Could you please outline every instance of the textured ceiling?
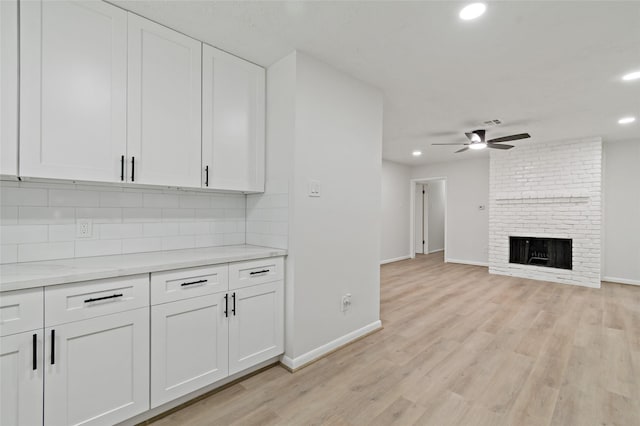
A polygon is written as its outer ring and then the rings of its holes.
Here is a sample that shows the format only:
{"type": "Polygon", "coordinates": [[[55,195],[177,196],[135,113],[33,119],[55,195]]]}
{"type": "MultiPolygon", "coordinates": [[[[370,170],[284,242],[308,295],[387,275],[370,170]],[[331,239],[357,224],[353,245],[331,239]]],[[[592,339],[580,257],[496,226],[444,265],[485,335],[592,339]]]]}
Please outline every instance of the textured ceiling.
{"type": "Polygon", "coordinates": [[[488,131],[489,138],[528,131],[533,137],[515,145],[602,135],[605,140],[640,140],[640,81],[622,83],[619,78],[627,72],[640,69],[640,2],[548,1],[518,2],[489,2],[486,15],[474,21],[460,21],[456,15],[464,2],[410,1],[221,2],[183,0],[178,1],[113,1],[118,5],[264,66],[268,66],[295,49],[301,50],[381,89],[385,96],[383,158],[409,164],[418,164],[487,155],[486,150],[454,155],[455,147],[430,147],[433,142],[465,142],[463,132],[478,128],[483,121],[497,118],[505,123],[488,131]],[[636,115],[636,123],[626,126],[617,125],[618,117],[636,115]],[[410,157],[413,149],[422,149],[425,155],[417,159],[410,157]]]}

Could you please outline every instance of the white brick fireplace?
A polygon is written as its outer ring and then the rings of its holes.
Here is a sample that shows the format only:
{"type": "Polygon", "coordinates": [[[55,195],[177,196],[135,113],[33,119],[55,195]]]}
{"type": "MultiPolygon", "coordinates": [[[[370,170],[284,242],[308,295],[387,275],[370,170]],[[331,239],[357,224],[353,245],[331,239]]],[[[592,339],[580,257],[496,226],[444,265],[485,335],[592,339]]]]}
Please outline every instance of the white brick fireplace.
{"type": "Polygon", "coordinates": [[[601,235],[602,213],[601,203],[602,161],[602,142],[600,138],[546,144],[524,141],[519,143],[517,147],[508,151],[492,151],[490,159],[489,266],[491,273],[600,288],[601,260],[601,235]],[[509,263],[509,237],[523,237],[554,238],[572,239],[572,269],[561,269],[527,264],[509,263]]]}

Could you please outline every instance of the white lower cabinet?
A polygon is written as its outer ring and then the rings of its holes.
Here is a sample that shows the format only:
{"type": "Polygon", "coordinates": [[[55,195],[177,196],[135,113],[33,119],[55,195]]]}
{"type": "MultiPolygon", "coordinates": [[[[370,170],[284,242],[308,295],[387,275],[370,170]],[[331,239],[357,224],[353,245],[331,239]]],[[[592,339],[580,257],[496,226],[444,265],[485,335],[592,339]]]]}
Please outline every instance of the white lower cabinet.
{"type": "Polygon", "coordinates": [[[152,326],[151,340],[151,408],[156,407],[228,376],[228,327],[225,315],[225,294],[219,293],[152,306],[151,319],[152,326]]]}
{"type": "Polygon", "coordinates": [[[258,285],[237,290],[231,294],[232,313],[229,323],[229,375],[234,374],[258,363],[269,359],[282,353],[284,345],[284,336],[283,281],[258,285]]]}
{"type": "Polygon", "coordinates": [[[0,338],[0,425],[29,426],[42,424],[43,378],[43,332],[40,330],[16,334],[0,338]]]}
{"type": "Polygon", "coordinates": [[[127,419],[149,409],[149,307],[63,324],[45,329],[45,374],[44,425],[110,425],[127,419]]]}

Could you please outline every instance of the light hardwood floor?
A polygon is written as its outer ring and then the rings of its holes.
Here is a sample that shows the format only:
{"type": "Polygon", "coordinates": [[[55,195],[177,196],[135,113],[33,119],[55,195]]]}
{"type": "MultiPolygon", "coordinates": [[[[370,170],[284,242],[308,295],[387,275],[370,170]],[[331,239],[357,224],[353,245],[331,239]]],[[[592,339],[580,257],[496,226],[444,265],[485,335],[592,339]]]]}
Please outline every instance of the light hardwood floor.
{"type": "Polygon", "coordinates": [[[599,290],[488,274],[487,268],[443,263],[441,253],[386,265],[381,268],[381,313],[384,329],[341,350],[292,375],[278,365],[157,421],[155,425],[473,425],[640,425],[640,287],[607,283],[599,290]]]}

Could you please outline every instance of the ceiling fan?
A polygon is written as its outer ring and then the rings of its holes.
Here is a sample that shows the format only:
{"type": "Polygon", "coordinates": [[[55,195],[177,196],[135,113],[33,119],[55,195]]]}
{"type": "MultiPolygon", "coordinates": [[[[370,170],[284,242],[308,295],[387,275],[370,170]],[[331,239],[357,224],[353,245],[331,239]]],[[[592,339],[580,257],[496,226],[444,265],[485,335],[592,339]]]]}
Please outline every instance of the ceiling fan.
{"type": "Polygon", "coordinates": [[[531,137],[528,133],[524,133],[507,136],[486,140],[485,137],[486,130],[476,130],[464,134],[470,141],[467,143],[434,143],[431,145],[464,145],[465,147],[455,152],[456,153],[464,152],[469,149],[484,149],[482,148],[500,149],[504,150],[513,148],[514,145],[501,144],[502,142],[506,142],[529,138],[531,137]]]}

